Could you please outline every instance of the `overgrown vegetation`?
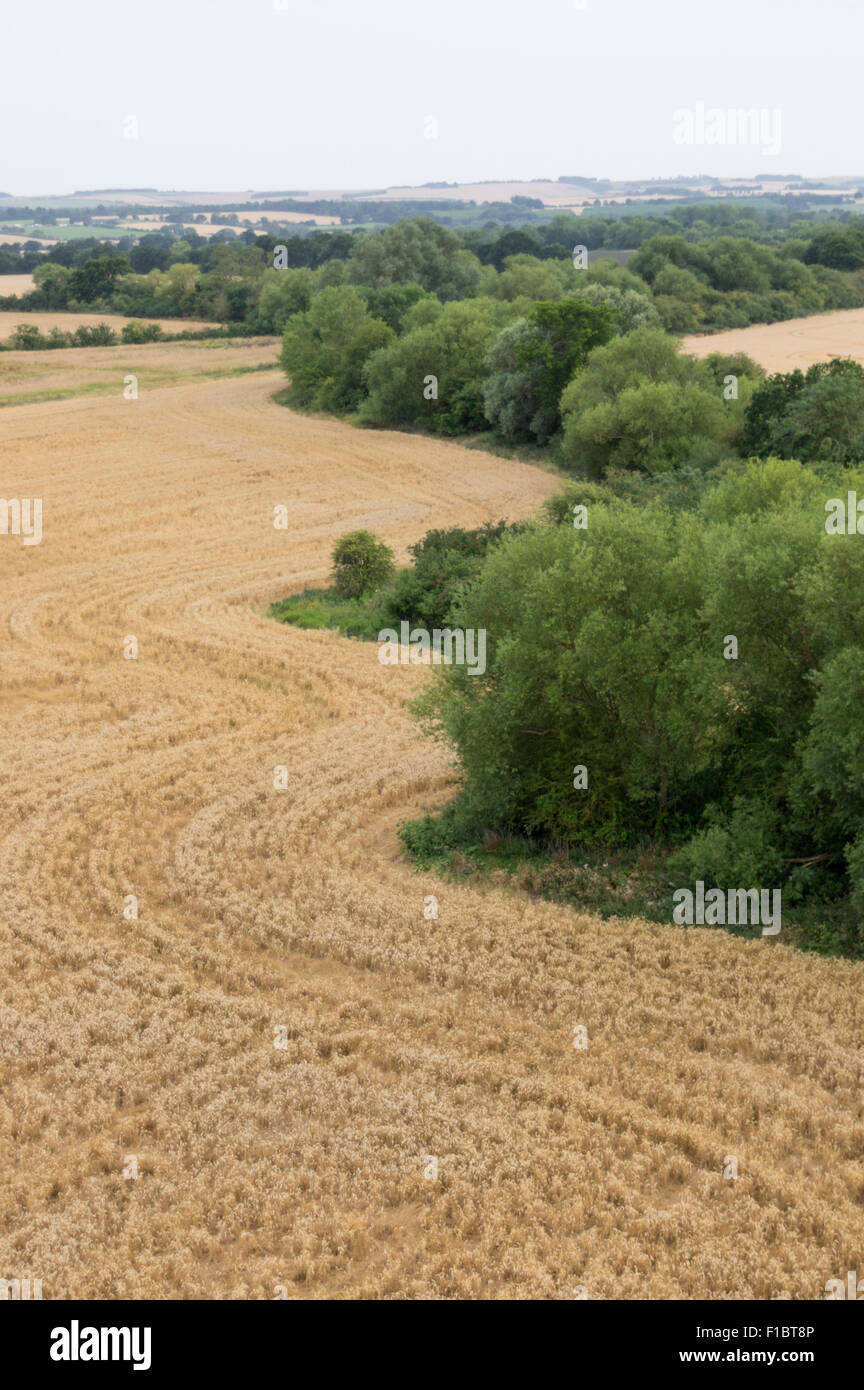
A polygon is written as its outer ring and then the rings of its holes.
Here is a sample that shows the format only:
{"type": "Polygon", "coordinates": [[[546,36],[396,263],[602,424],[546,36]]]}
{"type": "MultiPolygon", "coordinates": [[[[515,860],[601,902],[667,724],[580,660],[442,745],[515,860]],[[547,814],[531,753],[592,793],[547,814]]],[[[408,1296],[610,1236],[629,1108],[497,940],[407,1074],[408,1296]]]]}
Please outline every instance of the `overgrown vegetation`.
{"type": "Polygon", "coordinates": [[[409,549],[414,564],[394,572],[391,549],[368,531],[351,532],[339,539],[332,554],[334,584],[328,589],[308,589],[271,605],[270,614],[280,621],[307,628],[333,628],[353,637],[375,640],[383,628],[404,622],[431,630],[447,626],[465,589],[480,573],[485,556],[504,534],[519,534],[523,524],[500,521],[471,530],[456,528],[431,531],[409,549]]]}
{"type": "Polygon", "coordinates": [[[727,467],[691,506],[670,505],[661,497],[628,500],[596,485],[573,485],[542,522],[499,540],[449,616],[462,627],[486,630],[491,655],[483,679],[458,664],[438,668],[415,703],[423,727],[455,748],[461,775],[461,791],[443,816],[405,828],[405,845],[421,862],[497,839],[525,836],[541,855],[555,845],[568,856],[613,855],[626,862],[648,852],[683,884],[700,878],[709,886],[773,884],[802,915],[808,945],[864,953],[864,745],[859,725],[864,704],[864,633],[860,597],[864,589],[864,557],[859,536],[826,532],[826,500],[864,489],[864,471],[774,459],[727,467]],[[587,525],[573,526],[572,505],[586,507],[587,525]]]}

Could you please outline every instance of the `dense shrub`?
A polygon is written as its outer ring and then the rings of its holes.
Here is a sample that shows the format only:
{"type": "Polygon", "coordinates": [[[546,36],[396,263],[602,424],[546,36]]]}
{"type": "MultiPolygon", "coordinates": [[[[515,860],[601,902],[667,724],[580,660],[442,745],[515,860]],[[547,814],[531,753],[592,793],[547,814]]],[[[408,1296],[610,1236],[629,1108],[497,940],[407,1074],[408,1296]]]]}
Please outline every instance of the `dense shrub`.
{"type": "Polygon", "coordinates": [[[454,607],[468,584],[479,572],[484,558],[490,549],[503,535],[517,533],[522,527],[501,521],[472,530],[457,528],[428,531],[422,540],[409,548],[413,558],[413,565],[400,571],[384,598],[386,618],[391,622],[407,621],[430,630],[447,626],[451,620],[454,607]]]}
{"type": "Polygon", "coordinates": [[[341,597],[348,599],[356,599],[381,586],[390,578],[394,570],[394,559],[392,550],[381,540],[369,531],[358,530],[342,536],[332,550],[332,562],[334,586],[341,597]]]}
{"type": "Polygon", "coordinates": [[[72,335],[73,345],[89,347],[114,345],[118,340],[117,335],[108,323],[101,322],[95,325],[78,325],[72,335]]]}
{"type": "Polygon", "coordinates": [[[283,334],[282,365],[291,380],[291,392],[299,404],[321,410],[338,412],[353,409],[363,396],[362,375],[365,361],[394,337],[393,330],[384,323],[371,317],[362,294],[354,286],[327,287],[312,299],[309,310],[289,318],[283,334]]]}
{"type": "Polygon", "coordinates": [[[482,390],[487,371],[486,356],[499,331],[518,311],[508,303],[484,297],[436,306],[435,302],[418,301],[406,316],[405,332],[382,350],[369,357],[363,376],[368,393],[359,410],[360,423],[380,427],[417,425],[446,435],[485,427],[482,390]]]}
{"type": "Polygon", "coordinates": [[[492,547],[477,579],[456,607],[458,624],[487,631],[487,670],[482,679],[455,665],[435,671],[415,708],[425,726],[453,744],[464,777],[453,822],[477,835],[485,829],[547,836],[573,844],[622,847],[645,838],[682,847],[678,862],[693,877],[749,886],[754,874],[776,883],[787,873],[796,893],[864,895],[864,654],[864,550],[858,537],[825,533],[826,500],[853,487],[864,496],[864,470],[821,478],[798,463],[773,459],[740,466],[706,491],[693,512],[674,512],[657,502],[600,501],[589,483],[587,528],[564,524],[537,525],[492,547]],[[587,787],[573,787],[576,766],[588,768],[587,787]],[[738,659],[728,659],[730,634],[737,638],[738,659]]]}
{"type": "Polygon", "coordinates": [[[554,302],[541,302],[502,332],[485,360],[489,375],[484,387],[483,400],[486,417],[506,440],[529,439],[544,444],[560,425],[559,405],[562,390],[593,348],[608,341],[614,331],[617,315],[616,307],[608,303],[593,304],[581,299],[567,299],[554,302]]]}
{"type": "Polygon", "coordinates": [[[864,369],[852,359],[836,359],[828,363],[816,363],[803,373],[799,370],[770,377],[758,387],[748,405],[741,437],[741,451],[751,455],[773,455],[810,461],[821,459],[845,462],[864,459],[864,369]]]}
{"type": "Polygon", "coordinates": [[[740,355],[728,360],[720,356],[702,362],[680,352],[678,342],[657,330],[641,329],[592,351],[585,368],[569,383],[560,400],[564,425],[560,456],[567,466],[594,477],[603,477],[610,469],[633,468],[650,473],[662,472],[695,461],[704,466],[733,451],[753,382],[761,370],[740,355]],[[723,382],[728,374],[737,378],[737,398],[726,399],[723,382]],[[727,360],[738,370],[726,371],[727,360]]]}
{"type": "Polygon", "coordinates": [[[122,343],[139,344],[158,341],[163,335],[162,325],[157,322],[147,322],[139,320],[133,320],[123,326],[121,333],[122,343]]]}

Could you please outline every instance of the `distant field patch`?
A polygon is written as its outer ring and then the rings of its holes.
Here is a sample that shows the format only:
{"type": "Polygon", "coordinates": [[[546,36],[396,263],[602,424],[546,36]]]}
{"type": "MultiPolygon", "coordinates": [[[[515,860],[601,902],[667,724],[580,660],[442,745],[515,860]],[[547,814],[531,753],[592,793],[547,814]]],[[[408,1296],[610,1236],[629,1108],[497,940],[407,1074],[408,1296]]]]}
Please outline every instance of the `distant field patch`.
{"type": "Polygon", "coordinates": [[[10,275],[0,276],[0,297],[15,295],[21,296],[29,293],[35,288],[33,274],[10,275]]]}
{"type": "Polygon", "coordinates": [[[6,245],[20,243],[30,240],[39,240],[43,246],[52,246],[56,244],[56,238],[48,238],[41,236],[35,236],[24,230],[18,233],[0,232],[0,245],[6,245]]]}
{"type": "Polygon", "coordinates": [[[838,357],[850,357],[864,365],[864,308],[856,308],[768,324],[759,324],[709,335],[691,335],[683,339],[684,350],[699,358],[715,352],[730,353],[745,352],[770,373],[786,372],[838,357]]]}
{"type": "Polygon", "coordinates": [[[126,374],[135,374],[142,392],[157,386],[171,386],[223,376],[230,377],[277,367],[276,359],[278,340],[265,338],[209,341],[7,352],[0,354],[0,407],[86,394],[121,395],[126,374]]]}

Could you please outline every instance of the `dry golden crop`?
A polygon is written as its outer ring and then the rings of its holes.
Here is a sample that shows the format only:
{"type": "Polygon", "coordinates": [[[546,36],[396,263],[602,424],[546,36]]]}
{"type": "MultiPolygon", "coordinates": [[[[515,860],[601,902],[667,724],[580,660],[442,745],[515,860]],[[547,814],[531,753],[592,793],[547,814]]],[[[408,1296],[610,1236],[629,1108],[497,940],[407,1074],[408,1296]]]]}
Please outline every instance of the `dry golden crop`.
{"type": "Polygon", "coordinates": [[[837,357],[849,357],[864,364],[864,309],[859,308],[815,315],[768,324],[761,323],[708,335],[692,335],[683,339],[683,350],[699,358],[714,352],[730,353],[745,352],[770,373],[788,372],[837,357]]]}
{"type": "Polygon", "coordinates": [[[452,445],[297,416],[271,403],[278,372],[45,404],[2,410],[0,495],[44,499],[42,544],[0,534],[0,758],[0,1277],[42,1278],[44,1298],[294,1298],[568,1298],[583,1284],[592,1298],[822,1298],[825,1282],[864,1265],[863,966],[712,931],[597,919],[484,884],[459,886],[410,870],[397,853],[397,822],[447,798],[454,773],[444,750],[419,736],[403,706],[425,672],[379,665],[375,645],[278,626],[263,614],[268,601],[325,579],[334,538],[360,526],[380,533],[400,554],[430,527],[530,514],[559,484],[540,470],[452,445]],[[289,507],[289,530],[274,529],[273,508],[289,507]],[[423,917],[428,894],[438,897],[438,920],[423,917]],[[738,1180],[722,1176],[730,1155],[738,1159],[738,1180]],[[287,789],[274,788],[275,767],[287,768],[287,789]]]}
{"type": "Polygon", "coordinates": [[[0,278],[0,296],[23,295],[30,293],[35,289],[35,284],[33,274],[25,274],[5,275],[0,278]]]}
{"type": "Polygon", "coordinates": [[[35,400],[51,400],[59,397],[95,393],[122,397],[129,374],[134,375],[141,391],[159,386],[241,372],[273,364],[278,348],[278,340],[271,338],[242,338],[134,345],[115,347],[4,351],[0,355],[0,407],[35,400]]]}

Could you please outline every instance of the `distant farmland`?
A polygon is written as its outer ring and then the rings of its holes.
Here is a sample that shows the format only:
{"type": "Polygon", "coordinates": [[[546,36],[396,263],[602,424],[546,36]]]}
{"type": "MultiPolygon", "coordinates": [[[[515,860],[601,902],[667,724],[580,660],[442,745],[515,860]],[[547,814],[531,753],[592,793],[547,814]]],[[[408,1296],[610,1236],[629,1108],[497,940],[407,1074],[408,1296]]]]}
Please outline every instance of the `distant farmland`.
{"type": "Polygon", "coordinates": [[[804,369],[814,363],[838,357],[850,357],[864,365],[864,309],[856,308],[767,324],[756,324],[711,335],[691,335],[683,339],[684,350],[700,358],[714,352],[732,353],[745,352],[770,373],[790,371],[797,367],[804,369]]]}

